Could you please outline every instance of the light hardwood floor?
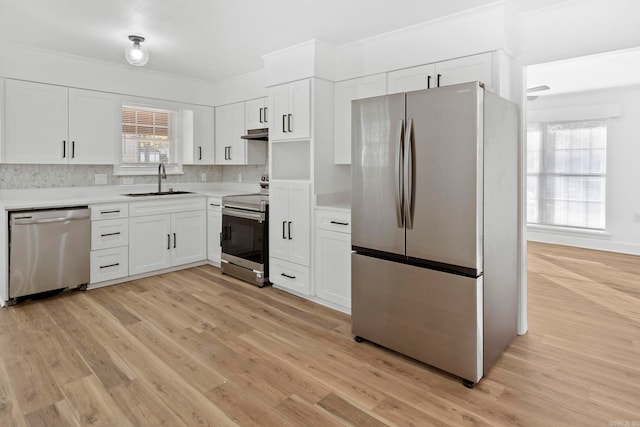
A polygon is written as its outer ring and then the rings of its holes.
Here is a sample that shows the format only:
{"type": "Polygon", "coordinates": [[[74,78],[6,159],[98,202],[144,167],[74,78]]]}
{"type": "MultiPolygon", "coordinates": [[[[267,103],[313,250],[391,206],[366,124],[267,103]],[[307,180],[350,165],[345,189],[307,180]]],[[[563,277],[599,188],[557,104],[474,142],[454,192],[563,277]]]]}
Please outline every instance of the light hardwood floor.
{"type": "Polygon", "coordinates": [[[45,300],[26,303],[0,310],[0,426],[202,426],[206,425],[317,426],[447,425],[574,426],[640,425],[640,257],[530,243],[529,248],[529,334],[517,337],[495,366],[473,390],[464,388],[457,378],[369,343],[354,343],[348,316],[269,287],[259,289],[222,275],[218,269],[206,266],[85,292],[70,292],[45,300]]]}

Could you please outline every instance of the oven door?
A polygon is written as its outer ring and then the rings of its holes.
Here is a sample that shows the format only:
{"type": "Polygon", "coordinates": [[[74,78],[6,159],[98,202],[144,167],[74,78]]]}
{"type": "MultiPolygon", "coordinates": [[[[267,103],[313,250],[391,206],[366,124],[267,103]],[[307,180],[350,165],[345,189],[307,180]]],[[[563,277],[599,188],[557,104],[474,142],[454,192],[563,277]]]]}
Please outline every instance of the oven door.
{"type": "Polygon", "coordinates": [[[222,257],[223,260],[254,270],[263,271],[267,255],[267,230],[266,213],[262,212],[257,212],[223,207],[222,212],[222,230],[221,235],[222,257]]]}

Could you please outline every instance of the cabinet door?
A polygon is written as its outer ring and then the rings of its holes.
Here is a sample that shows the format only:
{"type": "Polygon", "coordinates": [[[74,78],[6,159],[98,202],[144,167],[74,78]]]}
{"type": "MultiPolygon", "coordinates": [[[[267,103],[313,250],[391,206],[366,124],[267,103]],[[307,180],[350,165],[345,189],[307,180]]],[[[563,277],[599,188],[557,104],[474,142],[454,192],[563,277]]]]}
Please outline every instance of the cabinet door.
{"type": "Polygon", "coordinates": [[[255,100],[245,101],[245,129],[252,129],[267,128],[268,126],[266,108],[266,98],[260,98],[255,100]]]}
{"type": "Polygon", "coordinates": [[[69,154],[68,127],[68,89],[64,87],[13,80],[6,80],[5,101],[5,118],[6,122],[5,139],[5,163],[50,164],[67,163],[69,154]]]}
{"type": "Polygon", "coordinates": [[[288,259],[292,262],[307,266],[310,266],[310,223],[310,190],[309,183],[291,182],[289,186],[289,217],[287,225],[287,233],[289,244],[289,254],[288,259]]]}
{"type": "Polygon", "coordinates": [[[382,95],[386,94],[386,75],[382,73],[376,75],[359,78],[336,83],[334,89],[334,163],[339,164],[351,164],[351,101],[353,100],[382,95]]]}
{"type": "Polygon", "coordinates": [[[172,251],[171,260],[172,265],[178,265],[201,261],[207,258],[206,244],[207,246],[206,233],[206,211],[192,211],[190,212],[175,213],[171,215],[171,226],[172,236],[171,247],[172,251]]]}
{"type": "Polygon", "coordinates": [[[435,73],[440,75],[440,86],[443,86],[474,81],[479,81],[485,84],[485,87],[489,88],[493,87],[492,80],[492,52],[480,54],[441,62],[435,64],[435,73]]]}
{"type": "Polygon", "coordinates": [[[207,242],[208,260],[219,266],[221,261],[221,247],[220,236],[222,228],[222,213],[218,210],[208,210],[207,227],[207,242]]]}
{"type": "Polygon", "coordinates": [[[288,250],[287,223],[289,220],[289,186],[287,182],[271,180],[270,184],[269,193],[269,252],[271,257],[276,257],[282,259],[288,259],[288,250]]]}
{"type": "Polygon", "coordinates": [[[287,139],[308,139],[310,135],[310,82],[308,79],[295,82],[289,84],[289,113],[291,116],[287,116],[287,139]]]}
{"type": "Polygon", "coordinates": [[[435,67],[433,63],[425,65],[398,70],[387,73],[387,90],[389,94],[420,90],[436,87],[437,84],[436,79],[435,67]]]}
{"type": "Polygon", "coordinates": [[[351,303],[351,243],[350,234],[319,229],[316,233],[315,270],[315,291],[317,296],[328,301],[339,305],[350,311],[351,303]]]}
{"type": "Polygon", "coordinates": [[[274,257],[270,263],[270,269],[269,273],[271,282],[275,285],[286,290],[299,295],[308,296],[311,294],[310,268],[306,266],[303,266],[283,260],[274,257]]]}
{"type": "Polygon", "coordinates": [[[77,164],[114,164],[117,151],[121,145],[122,135],[122,113],[121,100],[117,95],[93,91],[74,89],[69,89],[69,133],[70,147],[69,162],[77,164]]]}
{"type": "Polygon", "coordinates": [[[244,141],[240,138],[244,132],[244,103],[236,103],[216,108],[215,127],[215,164],[244,164],[244,141]]]}
{"type": "Polygon", "coordinates": [[[210,165],[214,163],[214,111],[213,107],[195,107],[194,111],[193,126],[193,159],[195,164],[208,164],[210,165]]]}
{"type": "Polygon", "coordinates": [[[137,217],[129,219],[129,274],[134,275],[167,268],[171,266],[171,217],[168,213],[164,215],[157,215],[137,217]]]}
{"type": "Polygon", "coordinates": [[[287,139],[288,135],[287,128],[287,122],[289,111],[289,94],[288,85],[281,85],[269,88],[268,112],[269,126],[269,136],[270,140],[274,141],[287,139]]]}

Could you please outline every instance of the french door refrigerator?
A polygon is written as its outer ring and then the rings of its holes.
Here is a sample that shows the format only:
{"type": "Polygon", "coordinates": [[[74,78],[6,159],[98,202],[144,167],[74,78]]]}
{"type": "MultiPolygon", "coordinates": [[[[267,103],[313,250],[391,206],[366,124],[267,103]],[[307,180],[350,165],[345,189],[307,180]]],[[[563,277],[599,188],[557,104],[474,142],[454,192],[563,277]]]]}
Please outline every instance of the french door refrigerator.
{"type": "Polygon", "coordinates": [[[516,105],[486,91],[479,81],[437,88],[357,100],[352,103],[352,303],[352,331],[358,341],[366,339],[461,377],[467,387],[475,384],[494,363],[516,334],[517,319],[518,113],[516,105]]]}

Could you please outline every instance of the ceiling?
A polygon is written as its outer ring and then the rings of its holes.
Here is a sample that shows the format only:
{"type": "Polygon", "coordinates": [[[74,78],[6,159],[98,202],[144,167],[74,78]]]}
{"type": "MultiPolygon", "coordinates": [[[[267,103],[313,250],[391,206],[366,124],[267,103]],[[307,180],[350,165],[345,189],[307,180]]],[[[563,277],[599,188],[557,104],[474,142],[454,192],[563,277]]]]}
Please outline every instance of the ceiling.
{"type": "Polygon", "coordinates": [[[527,67],[527,87],[532,88],[544,85],[549,86],[549,90],[532,93],[530,94],[536,96],[544,96],[614,87],[634,85],[640,85],[640,48],[634,48],[552,62],[535,65],[527,67]]]}
{"type": "MultiPolygon", "coordinates": [[[[10,42],[112,62],[125,64],[123,51],[129,43],[127,36],[133,34],[146,37],[144,44],[151,54],[147,69],[195,78],[216,81],[263,68],[261,55],[312,39],[318,39],[339,46],[372,36],[496,2],[496,0],[292,0],[15,0],[0,0],[0,42],[10,42]]],[[[568,0],[512,0],[520,13],[568,0]]]]}

